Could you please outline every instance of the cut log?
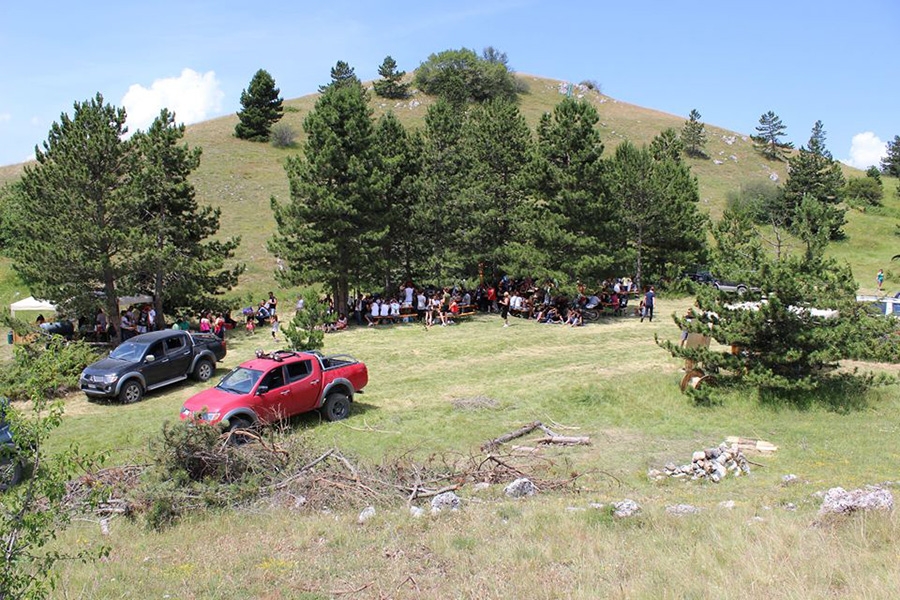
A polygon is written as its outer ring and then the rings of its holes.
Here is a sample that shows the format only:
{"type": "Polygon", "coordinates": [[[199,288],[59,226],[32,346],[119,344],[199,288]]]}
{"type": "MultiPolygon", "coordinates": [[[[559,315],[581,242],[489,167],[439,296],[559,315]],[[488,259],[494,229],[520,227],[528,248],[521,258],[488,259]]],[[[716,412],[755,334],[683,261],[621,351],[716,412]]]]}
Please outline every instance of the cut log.
{"type": "Polygon", "coordinates": [[[503,435],[487,442],[481,446],[481,451],[487,451],[499,445],[523,436],[542,426],[542,423],[536,421],[520,428],[512,432],[503,435]]]}
{"type": "Polygon", "coordinates": [[[736,436],[728,436],[725,441],[728,445],[737,444],[739,449],[743,451],[754,451],[764,453],[769,453],[777,451],[778,447],[771,443],[763,440],[744,438],[736,436]]]}
{"type": "Polygon", "coordinates": [[[591,443],[589,436],[579,436],[575,437],[571,436],[548,436],[546,437],[538,439],[534,441],[539,444],[582,445],[590,445],[591,443]]]}

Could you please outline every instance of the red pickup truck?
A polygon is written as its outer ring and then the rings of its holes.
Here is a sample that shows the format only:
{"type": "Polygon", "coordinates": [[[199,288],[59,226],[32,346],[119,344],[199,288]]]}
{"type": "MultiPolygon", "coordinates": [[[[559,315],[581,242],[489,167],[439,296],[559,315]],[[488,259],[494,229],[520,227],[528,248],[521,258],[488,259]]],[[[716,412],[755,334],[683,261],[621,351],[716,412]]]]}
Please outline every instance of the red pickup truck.
{"type": "Polygon", "coordinates": [[[368,381],[368,373],[365,364],[347,356],[323,356],[317,353],[280,351],[272,353],[257,352],[257,357],[234,368],[215,387],[195,395],[186,401],[180,414],[181,420],[192,419],[211,423],[227,422],[229,430],[246,428],[256,424],[272,423],[305,412],[320,409],[326,419],[332,421],[347,418],[354,393],[361,393],[368,381]]]}

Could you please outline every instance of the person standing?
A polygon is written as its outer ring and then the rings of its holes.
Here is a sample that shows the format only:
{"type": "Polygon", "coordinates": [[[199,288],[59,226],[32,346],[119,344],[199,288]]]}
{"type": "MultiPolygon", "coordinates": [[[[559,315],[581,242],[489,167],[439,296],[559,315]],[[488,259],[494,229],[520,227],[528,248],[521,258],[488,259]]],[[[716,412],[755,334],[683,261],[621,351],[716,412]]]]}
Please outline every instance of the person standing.
{"type": "Polygon", "coordinates": [[[884,274],[883,269],[879,269],[877,274],[876,277],[877,288],[879,292],[882,291],[883,284],[884,280],[884,274]]]}
{"type": "Polygon", "coordinates": [[[280,324],[279,319],[277,314],[271,315],[272,329],[271,334],[274,341],[279,341],[277,336],[279,329],[280,324]]]}
{"type": "Polygon", "coordinates": [[[655,292],[653,286],[650,286],[645,295],[644,302],[644,309],[642,313],[641,320],[642,323],[645,317],[651,322],[652,322],[654,308],[655,302],[655,292]]]}
{"type": "Polygon", "coordinates": [[[500,315],[504,322],[503,327],[509,327],[509,322],[508,318],[510,306],[510,296],[509,292],[504,292],[502,299],[499,301],[500,315]]]}

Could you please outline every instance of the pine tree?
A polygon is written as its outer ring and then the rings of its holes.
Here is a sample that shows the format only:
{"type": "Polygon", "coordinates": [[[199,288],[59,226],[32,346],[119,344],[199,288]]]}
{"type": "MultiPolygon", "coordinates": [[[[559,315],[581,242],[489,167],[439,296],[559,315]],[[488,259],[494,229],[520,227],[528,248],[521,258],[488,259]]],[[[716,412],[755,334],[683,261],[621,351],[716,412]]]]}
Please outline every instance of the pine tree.
{"type": "Polygon", "coordinates": [[[820,226],[828,228],[831,239],[838,239],[842,235],[841,228],[845,222],[844,209],[839,206],[845,182],[839,163],[833,159],[825,146],[825,132],[821,121],[817,121],[812,130],[811,136],[806,147],[801,147],[798,153],[789,159],[789,176],[783,188],[784,210],[792,219],[804,195],[808,195],[824,206],[824,210],[816,213],[823,219],[820,226]]]}
{"type": "Polygon", "coordinates": [[[387,56],[380,67],[378,68],[378,72],[382,79],[374,82],[373,86],[376,95],[391,99],[402,99],[408,97],[409,93],[409,84],[402,83],[402,79],[405,75],[405,71],[398,71],[396,62],[391,56],[387,56]]]}
{"type": "Polygon", "coordinates": [[[669,159],[675,162],[681,162],[681,155],[684,150],[684,143],[678,136],[677,132],[672,128],[668,128],[664,130],[651,141],[649,148],[652,158],[657,161],[661,161],[669,159]]]}
{"type": "Polygon", "coordinates": [[[707,141],[707,137],[705,131],[705,125],[700,121],[701,115],[696,109],[692,109],[687,120],[682,128],[681,139],[684,145],[685,152],[690,156],[698,158],[707,158],[704,148],[707,141]]]}
{"type": "Polygon", "coordinates": [[[419,179],[420,199],[414,212],[414,227],[420,234],[420,256],[429,262],[425,266],[430,277],[437,281],[444,281],[464,270],[464,265],[456,251],[457,233],[464,228],[465,217],[459,195],[467,183],[466,175],[469,160],[464,151],[463,140],[464,112],[460,106],[441,98],[428,108],[425,117],[424,138],[421,175],[419,179]]]}
{"type": "Polygon", "coordinates": [[[524,168],[531,149],[531,133],[523,116],[516,105],[505,100],[495,99],[473,108],[463,130],[463,150],[469,161],[466,173],[467,182],[459,198],[465,221],[457,239],[457,247],[468,273],[474,273],[477,263],[496,268],[503,266],[507,258],[506,243],[514,237],[514,223],[524,201],[524,168]]]}
{"type": "Polygon", "coordinates": [[[535,274],[539,279],[599,280],[609,272],[616,244],[613,226],[614,217],[605,188],[603,155],[604,147],[597,128],[599,117],[592,103],[565,97],[551,112],[542,116],[537,128],[537,141],[527,168],[529,194],[523,216],[518,223],[518,235],[509,241],[509,255],[516,272],[535,274]]]}
{"type": "Polygon", "coordinates": [[[240,102],[243,109],[237,113],[239,121],[235,128],[235,136],[241,139],[263,142],[268,141],[271,126],[280,120],[283,115],[282,99],[279,95],[281,91],[275,87],[275,81],[267,71],[260,69],[254,75],[248,88],[242,91],[240,102]]]}
{"type": "Polygon", "coordinates": [[[387,230],[381,217],[388,208],[382,203],[388,182],[379,164],[373,125],[364,90],[360,84],[348,84],[328,86],[304,121],[307,137],[302,156],[288,157],[285,166],[290,184],[291,199],[282,205],[274,197],[271,201],[278,231],[269,242],[270,252],[285,260],[286,268],[276,273],[278,279],[290,285],[323,283],[330,288],[339,314],[346,314],[350,285],[358,273],[376,272],[387,230]]]}
{"type": "MultiPolygon", "coordinates": [[[[855,300],[856,284],[849,267],[825,256],[826,236],[818,236],[817,243],[808,237],[807,251],[800,255],[774,256],[761,248],[760,232],[749,217],[728,210],[713,231],[717,246],[714,264],[717,271],[738,279],[759,283],[756,304],[735,303],[732,297],[708,287],[698,288],[697,305],[691,322],[675,317],[676,325],[689,331],[709,335],[727,349],[704,348],[686,349],[667,341],[658,343],[675,356],[692,359],[708,372],[717,371],[720,382],[741,384],[757,389],[761,399],[782,398],[804,401],[811,396],[798,395],[818,390],[830,383],[853,382],[848,388],[858,390],[874,382],[870,377],[835,371],[838,360],[878,355],[877,340],[891,329],[891,324],[867,314],[855,300]],[[837,311],[831,317],[821,316],[815,309],[837,311]]],[[[803,201],[804,205],[814,209],[819,204],[803,201]]]]}
{"type": "Polygon", "coordinates": [[[647,147],[638,148],[626,140],[617,148],[608,170],[610,195],[618,204],[616,214],[623,227],[618,238],[625,244],[625,251],[618,254],[623,258],[618,268],[630,270],[634,269],[636,283],[641,286],[646,276],[660,278],[669,275],[668,271],[681,265],[696,263],[704,252],[705,220],[698,211],[699,195],[696,181],[687,166],[664,155],[659,160],[655,159],[647,147]]]}
{"type": "Polygon", "coordinates": [[[785,160],[787,156],[786,149],[794,147],[789,143],[783,142],[782,139],[785,135],[786,127],[778,116],[773,111],[769,111],[761,116],[759,120],[760,124],[756,127],[757,135],[753,137],[763,155],[771,160],[785,160]]]}
{"type": "MultiPolygon", "coordinates": [[[[892,141],[887,142],[886,147],[886,154],[881,161],[881,165],[882,173],[889,176],[900,177],[900,135],[895,135],[892,141]]],[[[900,188],[898,188],[898,194],[900,194],[900,188]]]]}
{"type": "Polygon", "coordinates": [[[360,86],[361,82],[355,74],[355,70],[345,61],[338,61],[330,71],[331,83],[319,87],[319,92],[324,94],[327,89],[333,87],[340,87],[346,85],[360,86]]]}
{"type": "Polygon", "coordinates": [[[105,103],[101,94],[92,99],[75,103],[73,117],[62,114],[59,122],[52,125],[42,149],[36,148],[36,165],[26,167],[5,215],[10,245],[8,251],[16,271],[34,295],[60,305],[81,301],[84,306],[96,301],[95,292],[102,289],[106,311],[111,323],[116,323],[119,296],[134,291],[122,288],[121,281],[133,268],[139,239],[142,235],[141,207],[134,189],[131,155],[133,143],[124,139],[126,115],[124,110],[105,103]]]}
{"type": "Polygon", "coordinates": [[[393,113],[389,112],[379,119],[375,132],[376,145],[381,166],[388,180],[383,200],[388,209],[383,212],[388,233],[383,240],[384,263],[380,265],[385,291],[392,289],[392,283],[409,280],[417,281],[428,273],[425,266],[427,260],[421,253],[423,239],[416,215],[420,193],[421,149],[421,137],[409,134],[393,113]]]}
{"type": "Polygon", "coordinates": [[[128,279],[135,289],[151,292],[155,297],[158,325],[164,326],[164,313],[173,314],[177,311],[196,313],[203,309],[215,306],[215,296],[233,287],[244,268],[242,264],[225,270],[224,262],[233,257],[240,238],[211,240],[219,231],[220,209],[197,205],[194,188],[188,179],[200,164],[201,149],[182,145],[185,129],[184,125],[175,125],[175,115],[164,108],[146,132],[138,132],[132,139],[135,145],[134,166],[136,188],[142,197],[140,221],[143,226],[143,248],[128,279]]]}

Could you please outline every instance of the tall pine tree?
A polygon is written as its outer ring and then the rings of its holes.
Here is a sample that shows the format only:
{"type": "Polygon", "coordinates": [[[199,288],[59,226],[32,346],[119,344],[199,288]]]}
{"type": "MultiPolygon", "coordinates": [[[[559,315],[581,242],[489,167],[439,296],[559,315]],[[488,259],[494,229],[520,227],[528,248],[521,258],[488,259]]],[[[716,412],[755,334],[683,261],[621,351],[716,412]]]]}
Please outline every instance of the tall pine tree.
{"type": "Polygon", "coordinates": [[[6,215],[9,244],[8,252],[14,268],[34,295],[63,306],[74,301],[85,307],[94,299],[94,291],[101,290],[105,296],[104,305],[111,324],[118,323],[118,296],[132,292],[121,287],[121,279],[130,272],[135,262],[137,241],[142,235],[141,207],[134,190],[131,155],[132,142],[124,140],[126,115],[125,110],[106,103],[99,92],[93,99],[75,103],[72,117],[62,113],[59,122],[52,125],[42,149],[36,148],[36,166],[26,166],[22,178],[16,187],[6,215]]]}
{"type": "Polygon", "coordinates": [[[242,108],[237,114],[239,121],[235,128],[235,136],[244,140],[264,142],[269,140],[271,126],[280,120],[283,115],[282,99],[279,95],[280,91],[275,85],[275,81],[267,71],[260,69],[254,75],[248,88],[242,91],[240,101],[242,108]]]}
{"type": "Polygon", "coordinates": [[[577,280],[599,280],[609,272],[615,247],[612,210],[608,204],[602,157],[604,147],[597,128],[599,117],[592,103],[565,97],[551,112],[542,116],[537,128],[537,139],[526,172],[530,192],[524,209],[525,213],[516,226],[518,233],[510,242],[510,258],[519,273],[531,273],[542,279],[577,280]]]}
{"type": "Polygon", "coordinates": [[[507,245],[514,237],[514,223],[524,201],[525,194],[523,174],[526,161],[531,149],[531,133],[524,118],[515,104],[502,99],[494,99],[474,108],[463,130],[463,149],[470,162],[467,166],[465,187],[459,197],[465,220],[458,237],[458,252],[465,262],[465,271],[473,275],[479,263],[498,272],[508,259],[507,245]]]}
{"type": "Polygon", "coordinates": [[[175,115],[164,108],[145,133],[140,131],[131,139],[135,147],[133,169],[137,192],[141,197],[142,249],[128,278],[134,288],[154,294],[159,327],[165,325],[164,313],[172,314],[178,311],[197,313],[203,309],[216,307],[216,296],[236,285],[239,276],[245,268],[241,265],[224,268],[226,260],[233,258],[240,238],[210,239],[219,232],[220,209],[198,205],[189,176],[200,164],[201,150],[182,144],[185,126],[175,124],[175,115]]]}
{"type": "Polygon", "coordinates": [[[811,135],[806,147],[801,147],[798,153],[789,159],[789,175],[783,190],[785,211],[794,221],[794,215],[804,196],[808,195],[824,206],[823,210],[816,213],[821,219],[819,226],[830,232],[831,239],[837,239],[842,236],[841,229],[845,221],[845,210],[840,206],[841,196],[845,183],[839,163],[833,159],[825,146],[826,135],[821,121],[817,121],[812,130],[811,135]]]}
{"type": "Polygon", "coordinates": [[[382,216],[388,208],[382,203],[388,182],[380,167],[375,141],[375,134],[365,91],[360,84],[329,85],[303,122],[307,137],[302,156],[288,158],[285,165],[290,185],[290,200],[282,205],[274,197],[271,202],[278,230],[269,243],[270,252],[285,260],[286,268],[275,275],[279,280],[292,285],[323,283],[330,288],[338,312],[346,315],[350,286],[356,274],[377,272],[387,229],[382,216]]]}

